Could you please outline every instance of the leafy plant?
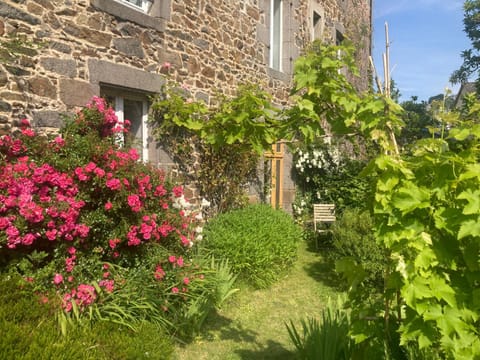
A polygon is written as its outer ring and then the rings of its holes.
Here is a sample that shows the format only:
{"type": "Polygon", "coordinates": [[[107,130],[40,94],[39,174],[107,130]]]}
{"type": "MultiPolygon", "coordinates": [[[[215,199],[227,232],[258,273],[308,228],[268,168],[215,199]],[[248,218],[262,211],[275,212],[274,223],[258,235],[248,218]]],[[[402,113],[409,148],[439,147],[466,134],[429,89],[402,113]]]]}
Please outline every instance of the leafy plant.
{"type": "Polygon", "coordinates": [[[296,355],[298,359],[307,360],[314,360],[318,359],[327,360],[352,359],[356,349],[353,341],[349,336],[350,320],[347,312],[338,308],[329,303],[327,307],[321,311],[321,321],[314,318],[302,319],[300,323],[301,327],[301,331],[294,325],[293,321],[286,325],[290,338],[294,345],[297,351],[296,355]]]}
{"type": "Polygon", "coordinates": [[[243,209],[234,210],[220,215],[208,222],[205,228],[205,237],[202,246],[217,259],[227,259],[234,273],[242,280],[256,287],[265,287],[271,284],[284,272],[288,270],[296,258],[297,244],[302,235],[300,228],[294,224],[293,219],[287,214],[280,210],[276,210],[267,205],[251,205],[243,209]]]}
{"type": "Polygon", "coordinates": [[[276,129],[278,111],[270,103],[270,97],[254,85],[240,87],[236,96],[230,99],[220,96],[210,108],[202,102],[192,99],[183,89],[170,85],[165,88],[162,96],[156,98],[152,106],[154,114],[150,121],[155,135],[172,155],[180,168],[182,177],[195,184],[201,195],[211,203],[209,210],[211,215],[247,205],[246,191],[250,185],[259,182],[257,169],[261,154],[277,140],[276,129]]]}
{"type": "Polygon", "coordinates": [[[386,251],[381,245],[377,244],[375,237],[373,219],[368,211],[356,209],[346,209],[338,220],[332,226],[332,246],[327,255],[332,257],[334,261],[346,258],[350,258],[357,264],[361,265],[365,273],[365,281],[374,289],[381,292],[383,288],[383,273],[386,263],[386,251]]]}
{"type": "Polygon", "coordinates": [[[322,132],[320,119],[324,119],[335,134],[361,133],[379,148],[379,153],[364,171],[375,178],[374,194],[369,203],[373,212],[376,241],[387,250],[383,292],[381,298],[366,302],[362,284],[365,273],[361,266],[352,261],[342,261],[338,265],[350,283],[350,296],[352,332],[357,342],[373,341],[382,338],[386,355],[399,354],[399,346],[418,341],[420,350],[439,349],[439,358],[471,359],[480,357],[478,283],[480,278],[478,217],[480,208],[477,203],[480,174],[478,166],[480,129],[478,123],[479,103],[469,104],[469,108],[460,115],[441,111],[437,115],[441,130],[431,139],[423,139],[413,144],[409,154],[401,154],[396,137],[402,127],[401,107],[389,98],[377,94],[357,95],[341,76],[339,64],[326,50],[322,55],[308,54],[299,61],[295,73],[297,104],[292,110],[290,121],[302,123],[299,130],[304,132],[304,139],[310,141],[322,132]],[[333,117],[332,111],[340,109],[333,117]]]}
{"type": "Polygon", "coordinates": [[[20,122],[18,135],[7,135],[0,138],[0,197],[5,205],[0,211],[0,273],[24,276],[32,290],[60,297],[59,308],[63,309],[58,318],[65,335],[68,324],[105,320],[111,321],[134,330],[139,322],[148,321],[162,326],[166,330],[176,332],[174,311],[165,312],[162,307],[167,299],[178,312],[189,305],[184,295],[194,283],[191,270],[194,266],[191,248],[201,236],[201,208],[194,209],[183,194],[183,187],[166,182],[165,174],[150,165],[139,162],[136,150],[118,145],[118,134],[128,131],[128,123],[119,123],[113,110],[100,98],[94,97],[88,106],[67,122],[60,135],[52,139],[36,134],[26,119],[20,122]]]}

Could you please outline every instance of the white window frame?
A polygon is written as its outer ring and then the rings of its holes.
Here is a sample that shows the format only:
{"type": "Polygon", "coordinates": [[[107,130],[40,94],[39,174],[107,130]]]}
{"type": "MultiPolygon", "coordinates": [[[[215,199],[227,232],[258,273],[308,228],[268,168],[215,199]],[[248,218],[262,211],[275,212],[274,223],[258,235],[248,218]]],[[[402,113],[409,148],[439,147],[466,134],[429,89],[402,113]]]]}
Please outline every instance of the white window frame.
{"type": "Polygon", "coordinates": [[[131,2],[131,0],[114,0],[121,3],[134,9],[145,13],[149,13],[150,10],[153,3],[153,0],[141,0],[142,5],[140,6],[137,5],[131,2]]]}
{"type": "Polygon", "coordinates": [[[278,71],[282,71],[283,37],[283,10],[284,0],[270,0],[270,46],[269,67],[273,69],[278,71]],[[275,10],[274,12],[276,2],[279,2],[280,7],[278,28],[275,27],[276,25],[275,10]],[[278,67],[276,64],[278,60],[278,67]]]}
{"type": "MultiPolygon", "coordinates": [[[[147,124],[148,120],[148,104],[146,100],[140,100],[134,99],[142,102],[142,122],[141,126],[142,130],[141,147],[142,150],[140,156],[143,162],[148,162],[149,158],[148,133],[148,128],[147,124]]],[[[124,99],[130,97],[124,96],[115,95],[115,113],[119,121],[123,124],[124,120],[124,99]]],[[[119,140],[123,142],[123,139],[119,140]]]]}

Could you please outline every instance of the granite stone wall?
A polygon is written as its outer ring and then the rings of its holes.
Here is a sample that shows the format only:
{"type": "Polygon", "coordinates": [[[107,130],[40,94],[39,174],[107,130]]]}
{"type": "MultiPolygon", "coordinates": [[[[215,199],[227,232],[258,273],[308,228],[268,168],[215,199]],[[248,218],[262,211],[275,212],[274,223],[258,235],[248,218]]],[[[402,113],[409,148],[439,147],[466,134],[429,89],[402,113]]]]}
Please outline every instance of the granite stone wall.
{"type": "MultiPolygon", "coordinates": [[[[0,0],[0,134],[11,133],[19,119],[30,118],[34,126],[53,131],[62,125],[63,114],[73,113],[94,95],[99,95],[103,85],[151,94],[159,92],[166,78],[170,78],[186,85],[196,97],[209,102],[216,93],[232,95],[240,83],[257,82],[272,93],[279,106],[287,104],[293,63],[313,37],[312,8],[322,15],[322,40],[333,42],[339,31],[357,44],[357,62],[363,77],[354,81],[361,90],[369,86],[368,64],[371,42],[371,0],[283,0],[282,72],[269,68],[270,36],[270,0],[155,0],[149,14],[142,13],[117,0],[0,0]]],[[[294,190],[294,184],[287,181],[286,198],[290,203],[294,190]]],[[[156,158],[159,162],[164,155],[160,154],[156,158]]]]}

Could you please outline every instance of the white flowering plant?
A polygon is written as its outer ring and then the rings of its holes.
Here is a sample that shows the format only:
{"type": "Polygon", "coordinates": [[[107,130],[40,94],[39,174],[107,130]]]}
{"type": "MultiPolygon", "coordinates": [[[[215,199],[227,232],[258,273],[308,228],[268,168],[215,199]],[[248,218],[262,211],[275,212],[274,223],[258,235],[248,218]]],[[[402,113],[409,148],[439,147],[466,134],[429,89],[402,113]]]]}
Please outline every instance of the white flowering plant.
{"type": "Polygon", "coordinates": [[[293,173],[297,186],[296,200],[293,205],[293,212],[298,220],[309,216],[313,203],[335,203],[339,212],[348,207],[362,207],[369,193],[368,180],[360,175],[366,161],[358,160],[342,151],[338,145],[321,141],[307,146],[298,146],[294,151],[294,164],[293,173]]]}

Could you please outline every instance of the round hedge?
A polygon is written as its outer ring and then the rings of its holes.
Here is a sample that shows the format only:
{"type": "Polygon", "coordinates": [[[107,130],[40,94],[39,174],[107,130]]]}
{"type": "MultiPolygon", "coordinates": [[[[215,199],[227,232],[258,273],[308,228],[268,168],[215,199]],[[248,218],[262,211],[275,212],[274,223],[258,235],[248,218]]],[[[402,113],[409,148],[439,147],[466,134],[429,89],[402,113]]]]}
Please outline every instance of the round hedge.
{"type": "Polygon", "coordinates": [[[266,287],[278,279],[280,275],[289,269],[296,259],[298,242],[301,238],[302,234],[301,228],[295,224],[292,217],[283,211],[274,209],[267,205],[257,204],[221,214],[209,221],[205,227],[204,247],[216,258],[228,259],[233,271],[237,274],[240,279],[255,287],[266,287]]]}

